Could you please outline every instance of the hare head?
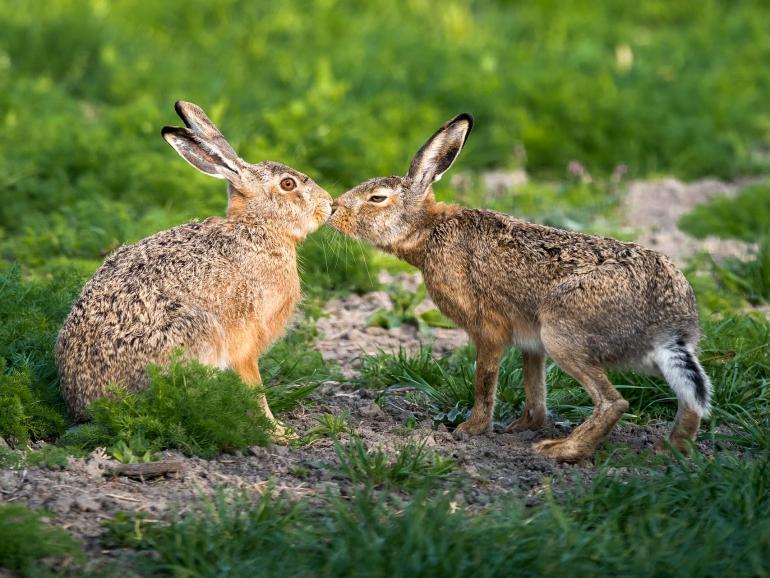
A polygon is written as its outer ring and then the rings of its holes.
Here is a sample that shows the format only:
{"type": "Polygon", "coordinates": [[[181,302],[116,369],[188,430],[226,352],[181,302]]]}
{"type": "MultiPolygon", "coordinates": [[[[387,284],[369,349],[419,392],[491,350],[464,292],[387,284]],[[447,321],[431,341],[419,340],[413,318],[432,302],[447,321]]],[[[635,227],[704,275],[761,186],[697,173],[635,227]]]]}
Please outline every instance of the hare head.
{"type": "Polygon", "coordinates": [[[455,117],[442,126],[419,150],[412,161],[405,177],[395,176],[373,178],[357,186],[336,199],[333,204],[330,224],[344,234],[367,241],[378,247],[385,249],[393,248],[407,239],[418,229],[436,204],[431,185],[449,169],[461,151],[473,126],[473,119],[470,114],[464,113],[455,117]]]}
{"type": "Polygon", "coordinates": [[[228,218],[243,220],[257,219],[271,222],[286,229],[292,238],[301,239],[318,228],[329,217],[331,210],[331,196],[307,176],[283,164],[268,161],[252,164],[241,159],[201,108],[191,102],[177,101],[174,107],[187,128],[165,126],[161,132],[163,138],[191,165],[205,174],[228,181],[228,218]]]}

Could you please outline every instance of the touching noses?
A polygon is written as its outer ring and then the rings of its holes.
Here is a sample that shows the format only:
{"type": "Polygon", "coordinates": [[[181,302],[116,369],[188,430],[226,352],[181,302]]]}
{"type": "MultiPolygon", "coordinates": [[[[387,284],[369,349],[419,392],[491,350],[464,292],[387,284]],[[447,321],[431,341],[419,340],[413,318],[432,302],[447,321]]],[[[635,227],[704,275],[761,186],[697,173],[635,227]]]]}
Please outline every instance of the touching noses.
{"type": "Polygon", "coordinates": [[[338,200],[334,199],[331,206],[331,215],[335,215],[334,214],[338,207],[337,201],[338,200]]]}

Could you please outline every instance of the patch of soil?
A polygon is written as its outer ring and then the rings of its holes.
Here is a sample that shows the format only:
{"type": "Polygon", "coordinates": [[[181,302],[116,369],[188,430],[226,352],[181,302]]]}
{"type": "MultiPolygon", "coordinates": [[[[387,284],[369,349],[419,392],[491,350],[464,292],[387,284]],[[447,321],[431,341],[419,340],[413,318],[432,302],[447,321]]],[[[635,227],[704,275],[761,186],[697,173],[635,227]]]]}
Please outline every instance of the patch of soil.
{"type": "Polygon", "coordinates": [[[748,181],[729,183],[713,179],[706,179],[688,183],[671,178],[654,181],[637,181],[630,184],[623,201],[624,224],[639,233],[637,239],[638,243],[667,255],[679,266],[683,266],[688,258],[701,251],[705,251],[717,257],[745,257],[752,251],[752,246],[744,242],[710,236],[704,239],[694,239],[678,228],[678,220],[697,205],[705,203],[715,196],[734,196],[739,189],[749,185],[756,181],[748,181]]]}
{"type": "MultiPolygon", "coordinates": [[[[423,346],[429,346],[437,356],[466,344],[469,338],[463,329],[431,328],[429,333],[421,333],[415,325],[403,324],[397,328],[367,327],[367,320],[373,312],[381,308],[392,309],[392,301],[386,291],[377,291],[362,295],[351,295],[331,300],[324,309],[325,316],[318,321],[317,328],[321,336],[316,342],[315,348],[322,353],[325,360],[338,363],[344,376],[349,378],[356,374],[356,359],[365,354],[373,355],[381,351],[395,353],[402,349],[412,352],[423,346]]],[[[397,283],[414,293],[422,280],[420,273],[392,276],[383,271],[379,276],[382,285],[397,283]]],[[[415,309],[420,313],[436,307],[428,297],[415,309]]]]}

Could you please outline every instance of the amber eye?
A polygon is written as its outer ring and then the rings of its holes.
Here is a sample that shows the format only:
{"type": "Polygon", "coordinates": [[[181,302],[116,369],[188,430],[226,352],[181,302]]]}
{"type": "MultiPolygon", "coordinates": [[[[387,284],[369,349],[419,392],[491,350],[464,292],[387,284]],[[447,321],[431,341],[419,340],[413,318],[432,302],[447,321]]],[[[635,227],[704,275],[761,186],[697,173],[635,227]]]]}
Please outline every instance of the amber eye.
{"type": "Polygon", "coordinates": [[[386,196],[382,195],[371,195],[368,200],[371,202],[376,203],[380,203],[384,202],[387,198],[386,196]]]}
{"type": "Polygon", "coordinates": [[[285,177],[287,178],[282,179],[280,183],[281,188],[285,191],[292,191],[297,187],[297,183],[295,179],[290,177],[285,177]]]}

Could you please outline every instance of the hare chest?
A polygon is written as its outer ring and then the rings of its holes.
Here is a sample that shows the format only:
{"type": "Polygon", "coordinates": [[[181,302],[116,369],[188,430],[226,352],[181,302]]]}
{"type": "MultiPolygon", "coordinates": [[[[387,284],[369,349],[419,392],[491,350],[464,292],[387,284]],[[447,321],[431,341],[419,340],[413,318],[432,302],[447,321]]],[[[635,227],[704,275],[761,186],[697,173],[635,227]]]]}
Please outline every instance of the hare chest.
{"type": "Polygon", "coordinates": [[[274,276],[271,283],[266,283],[264,278],[257,284],[235,290],[240,296],[227,311],[224,322],[224,345],[222,349],[226,359],[220,358],[218,365],[235,366],[242,360],[257,358],[274,341],[281,336],[300,299],[300,285],[296,270],[289,269],[280,273],[276,269],[272,272],[274,276]]]}

